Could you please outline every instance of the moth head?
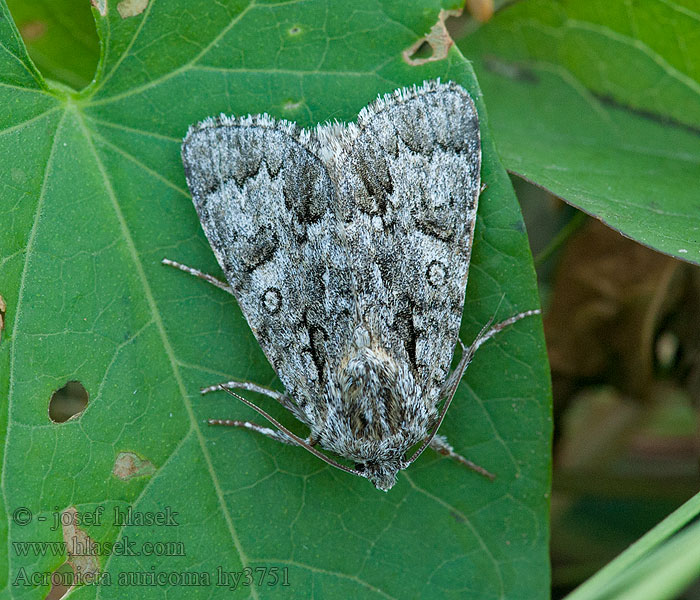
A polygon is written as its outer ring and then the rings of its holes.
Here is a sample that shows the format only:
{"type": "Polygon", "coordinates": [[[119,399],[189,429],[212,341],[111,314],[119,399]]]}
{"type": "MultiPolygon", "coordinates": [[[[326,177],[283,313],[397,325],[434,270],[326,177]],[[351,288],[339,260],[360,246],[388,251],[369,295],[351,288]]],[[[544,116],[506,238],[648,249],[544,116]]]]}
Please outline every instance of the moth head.
{"type": "Polygon", "coordinates": [[[365,463],[356,463],[355,468],[355,473],[370,480],[376,488],[385,492],[392,488],[396,482],[396,476],[399,470],[405,467],[405,461],[397,458],[380,461],[369,461],[365,463]]]}

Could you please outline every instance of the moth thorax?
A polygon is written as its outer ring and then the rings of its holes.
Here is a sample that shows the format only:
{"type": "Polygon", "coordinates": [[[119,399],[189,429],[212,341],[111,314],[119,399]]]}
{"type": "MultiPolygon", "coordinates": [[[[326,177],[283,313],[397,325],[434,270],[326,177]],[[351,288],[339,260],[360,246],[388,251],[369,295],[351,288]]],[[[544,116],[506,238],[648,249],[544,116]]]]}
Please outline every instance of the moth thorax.
{"type": "Polygon", "coordinates": [[[344,412],[355,439],[381,440],[402,430],[405,426],[407,396],[414,388],[412,376],[401,370],[394,359],[381,348],[362,346],[357,348],[341,372],[339,381],[344,412]],[[407,374],[411,381],[406,381],[407,374]]]}

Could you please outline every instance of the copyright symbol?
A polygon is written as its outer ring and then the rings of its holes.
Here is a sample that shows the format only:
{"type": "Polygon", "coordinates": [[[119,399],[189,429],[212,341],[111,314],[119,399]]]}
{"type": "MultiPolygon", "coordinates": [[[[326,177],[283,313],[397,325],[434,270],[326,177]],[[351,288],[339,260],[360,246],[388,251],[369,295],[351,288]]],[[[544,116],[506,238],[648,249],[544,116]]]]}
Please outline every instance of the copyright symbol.
{"type": "Polygon", "coordinates": [[[20,526],[24,526],[30,523],[32,519],[32,514],[31,510],[25,507],[19,507],[13,511],[12,517],[15,524],[20,526]]]}

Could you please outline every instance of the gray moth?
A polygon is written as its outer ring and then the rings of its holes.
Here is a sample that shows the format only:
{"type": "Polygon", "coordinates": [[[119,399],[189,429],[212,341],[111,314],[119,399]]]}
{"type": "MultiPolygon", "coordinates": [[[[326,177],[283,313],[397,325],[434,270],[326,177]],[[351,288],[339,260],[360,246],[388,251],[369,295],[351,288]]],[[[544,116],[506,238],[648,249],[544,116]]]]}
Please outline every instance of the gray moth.
{"type": "Polygon", "coordinates": [[[445,438],[436,434],[461,378],[477,348],[504,327],[539,310],[526,311],[481,332],[450,374],[463,310],[479,195],[481,154],[479,123],[474,103],[464,88],[453,82],[426,81],[422,86],[396,90],[363,108],[354,124],[322,124],[311,130],[264,115],[210,118],[190,128],[181,148],[186,177],[200,222],[228,283],[167,259],[163,262],[203,278],[234,295],[260,345],[286,390],[282,394],[248,382],[229,382],[203,390],[239,388],[269,395],[311,430],[306,440],[295,435],[261,408],[235,394],[274,425],[275,430],[248,421],[214,420],[210,423],[245,427],[286,443],[299,445],[340,469],[369,479],[377,488],[386,491],[394,485],[398,471],[409,466],[428,445],[487,475],[491,475],[455,452],[445,438]],[[319,446],[352,462],[354,466],[344,465],[319,450],[319,446]]]}

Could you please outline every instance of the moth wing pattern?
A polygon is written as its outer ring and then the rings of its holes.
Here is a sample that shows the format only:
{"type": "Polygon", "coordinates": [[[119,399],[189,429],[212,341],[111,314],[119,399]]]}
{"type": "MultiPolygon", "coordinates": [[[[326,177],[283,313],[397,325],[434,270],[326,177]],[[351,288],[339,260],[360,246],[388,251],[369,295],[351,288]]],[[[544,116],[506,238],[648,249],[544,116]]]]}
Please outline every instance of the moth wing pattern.
{"type": "Polygon", "coordinates": [[[375,101],[360,112],[357,122],[340,131],[331,153],[332,171],[337,178],[338,212],[343,228],[354,277],[361,320],[372,328],[369,336],[378,338],[397,364],[410,363],[430,409],[440,400],[440,391],[447,377],[461,322],[480,186],[481,153],[478,118],[472,99],[459,84],[428,81],[420,87],[402,89],[375,101]]]}
{"type": "Polygon", "coordinates": [[[247,399],[238,397],[277,427],[276,431],[247,421],[213,420],[217,423],[249,428],[279,441],[299,444],[329,464],[369,479],[380,490],[392,488],[398,471],[409,466],[428,445],[486,476],[494,477],[455,452],[445,439],[436,434],[465,369],[479,346],[509,325],[540,310],[525,311],[482,331],[462,357],[454,372],[449,374],[462,316],[480,191],[481,150],[478,115],[471,97],[459,84],[434,80],[381,97],[360,111],[356,124],[321,124],[311,131],[265,115],[210,118],[190,128],[181,148],[186,177],[202,227],[230,286],[202,272],[168,260],[163,261],[202,278],[235,295],[242,312],[286,390],[284,396],[248,382],[228,382],[228,387],[258,391],[277,399],[312,430],[306,442],[247,399]],[[336,462],[315,448],[316,443],[355,463],[354,469],[336,462]],[[406,451],[422,442],[409,459],[406,451]],[[446,400],[438,413],[437,403],[446,400]]]}
{"type": "Polygon", "coordinates": [[[318,156],[319,146],[314,134],[286,121],[276,121],[264,115],[235,118],[222,116],[192,126],[183,144],[182,153],[186,177],[201,224],[219,263],[254,334],[289,395],[303,410],[306,403],[321,396],[327,367],[341,353],[340,340],[350,335],[353,301],[347,257],[338,229],[333,188],[326,168],[318,156]]]}

